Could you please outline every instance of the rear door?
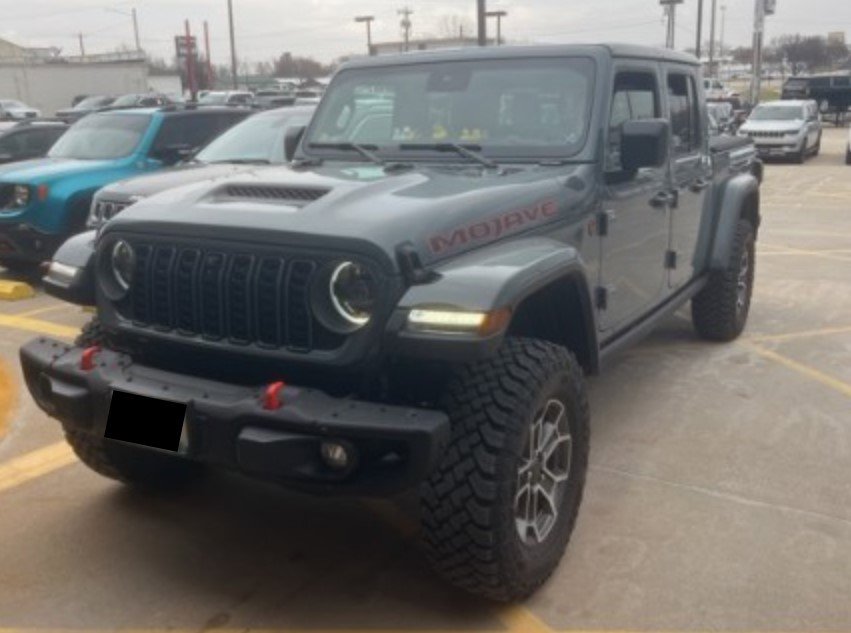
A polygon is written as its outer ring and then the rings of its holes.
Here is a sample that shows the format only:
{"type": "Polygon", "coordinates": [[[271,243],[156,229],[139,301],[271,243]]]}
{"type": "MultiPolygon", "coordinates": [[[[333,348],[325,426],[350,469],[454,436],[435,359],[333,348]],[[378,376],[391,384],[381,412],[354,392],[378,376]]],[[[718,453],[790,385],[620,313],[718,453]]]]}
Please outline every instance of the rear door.
{"type": "Polygon", "coordinates": [[[601,231],[601,248],[600,291],[604,300],[599,301],[599,322],[602,330],[615,333],[648,311],[659,302],[666,289],[664,256],[669,240],[669,225],[668,208],[664,199],[668,188],[668,168],[644,168],[634,172],[623,171],[620,159],[620,142],[623,125],[629,120],[659,118],[663,115],[661,94],[662,78],[659,66],[651,62],[622,62],[616,64],[612,94],[612,107],[607,131],[602,221],[606,229],[601,231]]]}
{"type": "Polygon", "coordinates": [[[687,66],[666,65],[667,115],[671,124],[671,174],[673,189],[676,193],[672,201],[671,216],[670,246],[665,258],[670,288],[675,289],[687,283],[695,274],[695,258],[702,214],[712,182],[712,163],[709,155],[704,106],[693,69],[687,66]]]}

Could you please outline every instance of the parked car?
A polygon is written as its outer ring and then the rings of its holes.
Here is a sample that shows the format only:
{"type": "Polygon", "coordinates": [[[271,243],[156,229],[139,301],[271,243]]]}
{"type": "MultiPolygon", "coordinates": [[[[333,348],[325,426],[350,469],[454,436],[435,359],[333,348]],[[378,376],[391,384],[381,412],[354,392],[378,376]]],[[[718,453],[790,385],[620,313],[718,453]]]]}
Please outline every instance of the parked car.
{"type": "Polygon", "coordinates": [[[252,106],[254,98],[251,92],[244,91],[212,91],[200,98],[199,97],[198,106],[252,106]]]}
{"type": "Polygon", "coordinates": [[[690,301],[696,332],[710,341],[731,341],[742,333],[749,313],[760,212],[758,183],[750,174],[732,173],[724,153],[707,153],[699,62],[690,55],[642,47],[585,45],[464,49],[353,60],[338,70],[306,132],[291,131],[286,144],[300,142],[292,166],[267,168],[172,190],[138,203],[104,226],[95,239],[77,235],[58,252],[44,281],[48,293],[85,306],[97,302],[99,315],[72,346],[42,336],[21,349],[23,374],[37,405],[59,420],[79,457],[98,473],[130,483],[172,486],[191,476],[199,464],[230,468],[316,494],[389,496],[405,490],[419,491],[426,552],[438,572],[463,589],[496,600],[517,600],[534,592],[558,566],[576,521],[588,465],[590,413],[584,378],[690,301]],[[376,94],[393,115],[365,130],[358,110],[376,108],[376,94]]]}
{"type": "Polygon", "coordinates": [[[51,257],[57,247],[68,237],[84,229],[94,193],[107,184],[134,175],[161,169],[175,164],[222,131],[242,119],[248,113],[230,109],[184,110],[172,107],[167,109],[118,110],[93,114],[74,124],[49,151],[47,158],[16,163],[0,168],[0,266],[21,269],[32,268],[51,257]]]}
{"type": "Polygon", "coordinates": [[[197,182],[221,178],[255,170],[258,165],[278,165],[289,161],[293,157],[285,155],[285,139],[288,129],[308,125],[314,110],[312,106],[286,108],[259,113],[246,119],[220,135],[187,161],[172,169],[113,183],[98,191],[94,197],[87,225],[89,229],[99,229],[103,224],[128,207],[148,197],[169,189],[197,182]]]}
{"type": "Polygon", "coordinates": [[[87,115],[101,110],[110,106],[115,101],[115,97],[109,96],[91,96],[83,99],[71,108],[57,111],[55,117],[68,123],[73,123],[87,115]]]}
{"type": "Polygon", "coordinates": [[[321,90],[301,89],[295,91],[295,105],[315,105],[319,104],[323,94],[321,90]]]}
{"type": "Polygon", "coordinates": [[[790,77],[785,83],[782,90],[782,100],[814,100],[818,105],[819,112],[824,115],[834,115],[839,122],[851,107],[851,73],[846,71],[819,75],[790,77]]]}
{"type": "Polygon", "coordinates": [[[113,101],[108,107],[108,109],[115,110],[121,109],[144,108],[162,107],[175,104],[166,94],[156,93],[133,93],[120,96],[113,101]]]}
{"type": "Polygon", "coordinates": [[[294,105],[296,98],[294,94],[276,90],[259,90],[254,93],[253,106],[259,109],[269,109],[290,106],[294,105]]]}
{"type": "Polygon", "coordinates": [[[5,99],[0,99],[0,120],[24,120],[37,118],[41,116],[41,112],[17,100],[5,99]]]}
{"type": "Polygon", "coordinates": [[[816,101],[784,100],[761,103],[755,107],[748,119],[740,128],[738,134],[753,139],[760,155],[764,157],[791,157],[795,162],[802,163],[808,155],[818,155],[821,148],[822,128],[816,101]]]}
{"type": "Polygon", "coordinates": [[[58,139],[64,134],[68,127],[65,123],[57,121],[44,121],[36,119],[13,124],[9,126],[0,125],[0,164],[8,163],[36,158],[43,157],[58,139]]]}

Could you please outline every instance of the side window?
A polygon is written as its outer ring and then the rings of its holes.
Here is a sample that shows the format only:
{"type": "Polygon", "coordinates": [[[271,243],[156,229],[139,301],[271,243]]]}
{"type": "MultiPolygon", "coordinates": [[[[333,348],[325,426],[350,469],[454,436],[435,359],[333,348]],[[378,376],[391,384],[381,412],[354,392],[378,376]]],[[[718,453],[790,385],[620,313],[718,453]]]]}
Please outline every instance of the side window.
{"type": "Polygon", "coordinates": [[[15,156],[17,156],[21,154],[23,150],[22,135],[19,133],[12,133],[0,139],[0,154],[15,156]]]}
{"type": "Polygon", "coordinates": [[[152,148],[152,155],[167,148],[176,146],[194,149],[203,145],[231,122],[215,115],[188,115],[168,117],[164,120],[152,148]]]}
{"type": "Polygon", "coordinates": [[[667,81],[672,135],[673,154],[687,154],[700,150],[702,141],[698,99],[693,77],[685,74],[670,74],[667,81]]]}
{"type": "Polygon", "coordinates": [[[621,135],[624,123],[631,120],[658,118],[660,116],[659,95],[656,75],[648,71],[632,71],[618,73],[615,80],[609,124],[606,164],[606,170],[612,172],[621,171],[620,153],[621,135]]]}
{"type": "Polygon", "coordinates": [[[26,137],[26,146],[28,153],[38,155],[45,154],[52,146],[58,138],[59,134],[59,130],[51,129],[33,129],[26,137]]]}

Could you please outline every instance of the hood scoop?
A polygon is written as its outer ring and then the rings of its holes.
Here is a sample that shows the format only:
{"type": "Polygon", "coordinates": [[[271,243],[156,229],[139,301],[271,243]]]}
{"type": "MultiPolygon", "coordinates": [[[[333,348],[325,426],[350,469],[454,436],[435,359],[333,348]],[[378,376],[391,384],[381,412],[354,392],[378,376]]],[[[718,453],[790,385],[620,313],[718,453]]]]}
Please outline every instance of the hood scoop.
{"type": "Polygon", "coordinates": [[[244,185],[236,184],[229,184],[219,193],[229,198],[240,199],[248,199],[306,204],[316,201],[329,193],[330,189],[310,187],[263,185],[248,184],[244,185]]]}

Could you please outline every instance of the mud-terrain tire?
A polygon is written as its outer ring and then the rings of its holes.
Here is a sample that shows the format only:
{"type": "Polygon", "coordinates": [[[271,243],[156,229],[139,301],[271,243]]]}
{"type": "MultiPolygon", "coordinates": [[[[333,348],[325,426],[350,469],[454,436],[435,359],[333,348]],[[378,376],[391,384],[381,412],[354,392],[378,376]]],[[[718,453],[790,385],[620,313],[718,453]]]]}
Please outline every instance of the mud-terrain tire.
{"type": "Polygon", "coordinates": [[[744,329],[749,313],[754,283],[755,263],[755,230],[748,220],[740,219],[737,226],[728,263],[725,269],[712,272],[706,285],[692,300],[692,318],[696,331],[702,338],[713,341],[726,342],[736,339],[744,329]]]}
{"type": "Polygon", "coordinates": [[[802,164],[805,162],[807,154],[806,147],[806,140],[804,140],[801,145],[800,149],[792,155],[792,162],[796,164],[802,164]]]}
{"type": "Polygon", "coordinates": [[[489,599],[504,602],[528,597],[548,579],[560,561],[569,540],[582,498],[589,451],[589,410],[582,371],[573,355],[563,347],[533,339],[507,338],[495,358],[469,364],[456,373],[447,388],[441,405],[449,413],[453,429],[451,442],[439,466],[421,488],[423,536],[428,557],[437,572],[458,588],[489,599]],[[549,508],[554,510],[533,528],[530,521],[522,530],[520,522],[549,508]],[[546,503],[533,485],[545,486],[552,503],[546,503]]]}
{"type": "Polygon", "coordinates": [[[847,165],[851,165],[851,148],[850,148],[846,150],[845,160],[845,164],[847,165]]]}
{"type": "Polygon", "coordinates": [[[101,475],[127,484],[145,488],[162,490],[182,487],[194,478],[199,472],[198,465],[182,458],[116,442],[91,434],[66,428],[65,433],[66,439],[80,460],[93,471],[101,475]]]}
{"type": "MultiPolygon", "coordinates": [[[[186,459],[112,441],[92,434],[65,428],[66,439],[80,460],[92,470],[103,476],[129,484],[152,489],[167,489],[181,487],[196,477],[200,470],[198,465],[186,459]]],[[[103,344],[103,332],[99,318],[95,315],[82,329],[74,343],[79,347],[99,346],[103,344]]]]}
{"type": "Polygon", "coordinates": [[[813,157],[817,157],[820,155],[821,149],[822,138],[822,134],[820,133],[816,144],[813,150],[812,155],[813,157]]]}

